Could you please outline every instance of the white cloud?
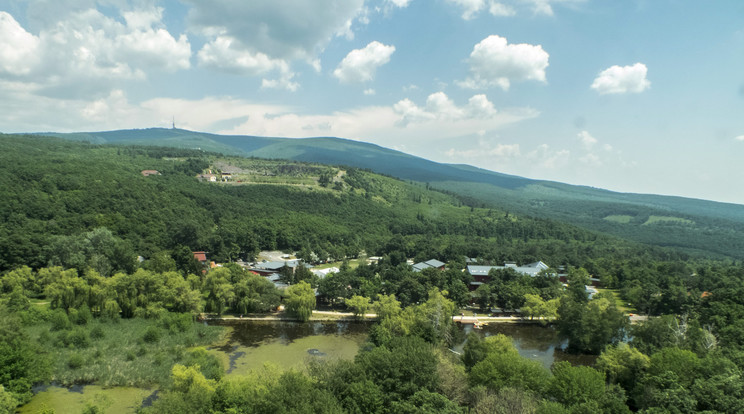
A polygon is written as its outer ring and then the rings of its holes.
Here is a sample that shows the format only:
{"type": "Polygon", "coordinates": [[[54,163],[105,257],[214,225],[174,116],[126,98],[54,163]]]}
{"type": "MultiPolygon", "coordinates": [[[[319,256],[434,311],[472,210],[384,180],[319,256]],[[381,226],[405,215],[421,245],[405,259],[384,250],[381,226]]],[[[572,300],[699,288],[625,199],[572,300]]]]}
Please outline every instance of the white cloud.
{"type": "Polygon", "coordinates": [[[598,141],[597,139],[590,135],[588,131],[584,130],[577,134],[578,138],[587,149],[591,149],[598,141]]]}
{"type": "Polygon", "coordinates": [[[36,64],[40,40],[35,36],[23,29],[13,16],[6,12],[0,11],[0,71],[12,75],[23,75],[29,73],[36,64]]]}
{"type": "Polygon", "coordinates": [[[485,7],[485,0],[447,0],[448,2],[456,5],[462,8],[463,10],[462,18],[465,20],[469,20],[473,18],[477,13],[485,7]]]}
{"type": "Polygon", "coordinates": [[[428,96],[425,107],[420,107],[408,99],[401,100],[393,106],[393,110],[400,115],[399,125],[405,126],[411,123],[418,123],[435,120],[442,121],[487,120],[492,119],[497,116],[497,112],[493,104],[489,101],[485,95],[475,95],[470,98],[467,105],[459,107],[443,92],[436,92],[428,96]]]}
{"type": "Polygon", "coordinates": [[[364,95],[371,96],[376,94],[376,92],[375,90],[370,88],[371,89],[365,89],[363,92],[364,95]]]}
{"type": "Polygon", "coordinates": [[[472,76],[464,81],[458,83],[461,87],[475,89],[485,88],[495,86],[508,90],[512,82],[532,80],[546,83],[546,75],[545,71],[548,65],[549,56],[540,45],[520,44],[508,44],[507,39],[496,35],[491,35],[475,45],[469,59],[472,76]]]}
{"type": "Polygon", "coordinates": [[[399,8],[404,8],[408,6],[411,0],[386,0],[387,2],[399,8]]]}
{"type": "Polygon", "coordinates": [[[519,10],[532,12],[535,15],[554,16],[553,4],[560,4],[570,6],[584,2],[587,0],[446,0],[457,6],[463,10],[462,18],[465,20],[470,20],[476,17],[482,11],[487,9],[491,15],[499,17],[508,17],[515,16],[519,10]]]}
{"type": "Polygon", "coordinates": [[[365,48],[352,50],[342,61],[334,71],[333,75],[343,83],[362,82],[371,81],[374,77],[377,68],[389,62],[391,55],[395,52],[395,47],[391,45],[389,46],[376,41],[372,41],[365,48]]]}
{"type": "Polygon", "coordinates": [[[191,29],[202,33],[211,38],[219,36],[228,36],[234,39],[233,48],[253,54],[261,53],[273,59],[282,59],[286,60],[301,59],[310,61],[316,58],[335,36],[353,37],[352,25],[355,20],[364,14],[364,0],[328,0],[320,4],[314,0],[295,0],[290,4],[280,1],[258,0],[247,1],[241,0],[214,0],[207,2],[199,0],[183,0],[191,6],[188,20],[191,29]]]}
{"type": "Polygon", "coordinates": [[[266,89],[282,89],[294,92],[298,90],[300,86],[299,83],[293,81],[294,76],[295,74],[291,72],[285,72],[277,79],[262,79],[261,88],[266,89]]]}
{"type": "Polygon", "coordinates": [[[22,28],[10,14],[0,11],[0,72],[14,76],[16,81],[30,83],[40,93],[56,95],[83,95],[96,92],[101,85],[107,93],[110,89],[104,85],[111,85],[120,80],[145,78],[148,72],[155,70],[173,71],[190,68],[191,47],[185,34],[176,39],[162,27],[162,8],[150,8],[122,13],[126,23],[104,15],[94,9],[66,12],[64,20],[55,21],[41,28],[36,36],[22,28]]]}
{"type": "Polygon", "coordinates": [[[510,5],[495,1],[492,1],[489,6],[489,13],[492,15],[502,17],[508,17],[516,15],[516,11],[514,7],[510,6],[510,5]]]}
{"type": "Polygon", "coordinates": [[[740,135],[740,136],[735,137],[735,140],[742,142],[744,142],[744,135],[740,135]]]}
{"type": "Polygon", "coordinates": [[[287,72],[289,66],[286,61],[279,59],[273,59],[263,53],[258,52],[254,53],[235,47],[235,39],[228,36],[219,36],[205,45],[198,53],[199,64],[206,67],[221,69],[228,72],[251,76],[264,74],[271,71],[276,70],[283,72],[287,72]]]}
{"type": "Polygon", "coordinates": [[[628,66],[613,66],[601,72],[594,80],[591,87],[601,94],[612,94],[639,93],[649,88],[651,83],[646,79],[647,73],[647,68],[645,64],[641,63],[635,63],[634,65],[628,66]]]}

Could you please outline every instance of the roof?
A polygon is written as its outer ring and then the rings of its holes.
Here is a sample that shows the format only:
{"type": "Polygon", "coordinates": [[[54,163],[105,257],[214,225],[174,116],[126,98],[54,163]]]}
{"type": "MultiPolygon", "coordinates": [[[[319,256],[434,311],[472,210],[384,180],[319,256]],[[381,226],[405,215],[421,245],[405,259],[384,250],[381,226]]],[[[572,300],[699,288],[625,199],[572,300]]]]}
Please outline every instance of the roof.
{"type": "Polygon", "coordinates": [[[492,266],[472,265],[468,265],[467,269],[470,274],[474,276],[487,276],[492,269],[500,270],[510,268],[517,272],[531,276],[536,276],[540,271],[548,268],[542,261],[523,266],[517,266],[516,264],[508,263],[504,266],[492,266]]]}
{"type": "Polygon", "coordinates": [[[162,175],[156,170],[142,170],[141,173],[143,176],[156,175],[162,175]]]}
{"type": "Polygon", "coordinates": [[[423,262],[417,263],[412,265],[413,269],[415,272],[419,272],[427,268],[439,268],[445,266],[445,263],[435,259],[432,259],[425,262],[423,262]]]}
{"type": "Polygon", "coordinates": [[[207,261],[206,254],[204,251],[194,251],[193,254],[195,259],[201,262],[205,262],[207,261]]]}
{"type": "Polygon", "coordinates": [[[438,268],[441,267],[445,266],[446,264],[440,261],[435,259],[431,259],[431,260],[424,262],[426,264],[432,267],[438,268]]]}

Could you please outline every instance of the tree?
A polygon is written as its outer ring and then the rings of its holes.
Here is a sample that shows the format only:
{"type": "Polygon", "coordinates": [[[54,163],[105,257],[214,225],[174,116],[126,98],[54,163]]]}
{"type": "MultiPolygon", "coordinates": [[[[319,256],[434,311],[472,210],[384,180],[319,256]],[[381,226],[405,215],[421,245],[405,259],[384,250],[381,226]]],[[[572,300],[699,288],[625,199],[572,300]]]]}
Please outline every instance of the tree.
{"type": "Polygon", "coordinates": [[[584,366],[572,366],[568,361],[561,361],[553,364],[552,370],[553,376],[550,381],[549,394],[558,401],[568,406],[572,406],[592,402],[599,402],[603,396],[605,391],[605,379],[602,373],[590,367],[584,366]]]}
{"type": "Polygon", "coordinates": [[[372,306],[379,320],[381,320],[392,317],[397,317],[401,313],[401,309],[400,302],[398,302],[393,294],[389,295],[379,294],[378,296],[378,300],[374,302],[372,306]]]}
{"type": "Polygon", "coordinates": [[[525,294],[525,302],[521,309],[524,315],[529,316],[531,320],[535,317],[541,319],[541,323],[545,324],[549,321],[553,320],[557,317],[560,300],[559,298],[552,299],[548,301],[543,300],[539,295],[531,294],[525,294]]]}
{"type": "Polygon", "coordinates": [[[621,342],[614,346],[608,346],[602,353],[597,360],[596,365],[597,370],[604,372],[607,378],[610,383],[617,383],[627,391],[631,391],[638,379],[642,378],[650,363],[649,357],[645,355],[635,348],[631,347],[626,342],[621,342]]]}
{"type": "Polygon", "coordinates": [[[562,300],[558,312],[558,329],[560,334],[569,340],[569,350],[576,352],[583,352],[598,354],[606,345],[619,343],[624,337],[629,323],[627,318],[616,306],[614,302],[603,297],[599,297],[586,303],[581,299],[577,300],[571,296],[562,300]]]}
{"type": "Polygon", "coordinates": [[[362,296],[355,295],[345,301],[346,305],[354,314],[355,318],[359,319],[363,319],[370,307],[370,299],[362,296]]]}
{"type": "Polygon", "coordinates": [[[309,320],[316,305],[315,294],[310,284],[304,281],[298,283],[287,288],[287,297],[285,301],[288,313],[304,322],[309,320]]]}

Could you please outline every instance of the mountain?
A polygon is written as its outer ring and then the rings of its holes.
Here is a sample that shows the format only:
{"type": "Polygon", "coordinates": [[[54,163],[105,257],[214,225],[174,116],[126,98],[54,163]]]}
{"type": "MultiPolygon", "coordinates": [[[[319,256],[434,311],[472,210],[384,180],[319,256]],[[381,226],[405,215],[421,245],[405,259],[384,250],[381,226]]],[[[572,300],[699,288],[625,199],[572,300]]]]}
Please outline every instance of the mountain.
{"type": "Polygon", "coordinates": [[[101,144],[134,144],[199,149],[227,154],[273,159],[284,159],[356,167],[403,179],[426,183],[432,188],[447,191],[458,195],[467,203],[478,206],[493,206],[519,214],[560,220],[589,229],[649,244],[672,247],[713,256],[744,259],[744,206],[740,205],[679,197],[614,192],[591,187],[571,185],[545,180],[535,180],[491,171],[466,165],[438,163],[369,143],[330,137],[293,139],[250,136],[220,135],[173,129],[148,129],[62,134],[58,133],[37,134],[101,144]]]}

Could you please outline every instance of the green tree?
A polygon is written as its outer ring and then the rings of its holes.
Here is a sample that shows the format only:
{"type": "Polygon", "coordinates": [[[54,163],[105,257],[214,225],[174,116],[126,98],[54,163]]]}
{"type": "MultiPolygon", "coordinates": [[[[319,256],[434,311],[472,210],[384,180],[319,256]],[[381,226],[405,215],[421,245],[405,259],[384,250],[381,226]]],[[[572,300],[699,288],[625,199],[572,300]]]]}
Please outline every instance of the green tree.
{"type": "Polygon", "coordinates": [[[362,296],[355,295],[350,298],[346,300],[346,305],[354,314],[355,318],[359,319],[363,319],[365,314],[367,313],[370,307],[370,299],[362,296]]]}
{"type": "Polygon", "coordinates": [[[304,281],[298,283],[287,288],[287,297],[285,301],[288,313],[304,322],[309,320],[316,305],[315,294],[310,284],[304,281]]]}

